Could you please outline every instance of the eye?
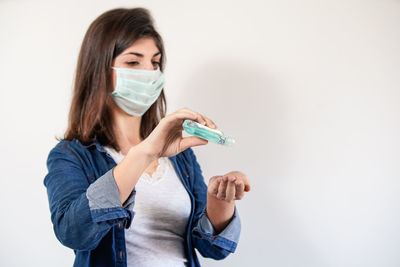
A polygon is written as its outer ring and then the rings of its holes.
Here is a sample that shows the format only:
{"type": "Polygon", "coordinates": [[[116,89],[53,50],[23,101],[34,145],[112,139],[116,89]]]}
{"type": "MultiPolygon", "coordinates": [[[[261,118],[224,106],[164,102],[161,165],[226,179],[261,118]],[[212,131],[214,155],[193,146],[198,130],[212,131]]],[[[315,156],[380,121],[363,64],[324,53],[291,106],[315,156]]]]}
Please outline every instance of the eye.
{"type": "Polygon", "coordinates": [[[125,63],[129,65],[131,66],[134,66],[139,64],[140,63],[136,61],[132,61],[130,62],[125,63]]]}
{"type": "Polygon", "coordinates": [[[160,62],[156,61],[154,61],[152,62],[153,66],[159,66],[160,64],[160,62]]]}

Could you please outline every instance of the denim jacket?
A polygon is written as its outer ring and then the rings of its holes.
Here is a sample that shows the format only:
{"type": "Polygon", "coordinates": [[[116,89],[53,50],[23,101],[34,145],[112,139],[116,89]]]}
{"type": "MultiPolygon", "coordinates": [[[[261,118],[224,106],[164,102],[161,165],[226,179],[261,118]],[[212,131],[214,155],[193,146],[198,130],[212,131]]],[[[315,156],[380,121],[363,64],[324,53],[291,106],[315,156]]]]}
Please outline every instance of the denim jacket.
{"type": "MultiPolygon", "coordinates": [[[[74,250],[75,256],[74,266],[127,266],[124,229],[129,228],[134,217],[135,188],[124,204],[120,201],[118,189],[113,176],[113,171],[116,163],[99,142],[95,140],[89,145],[83,145],[76,138],[71,141],[62,140],[50,151],[47,161],[48,172],[44,179],[44,184],[47,189],[49,204],[54,231],[57,238],[62,244],[74,250]]],[[[200,168],[192,149],[189,148],[175,156],[169,157],[191,200],[191,212],[185,233],[185,253],[188,260],[188,266],[200,266],[194,247],[198,250],[203,257],[212,258],[218,260],[223,259],[235,251],[240,236],[241,224],[236,205],[233,217],[227,226],[220,233],[216,233],[206,214],[207,188],[200,168]]]]}

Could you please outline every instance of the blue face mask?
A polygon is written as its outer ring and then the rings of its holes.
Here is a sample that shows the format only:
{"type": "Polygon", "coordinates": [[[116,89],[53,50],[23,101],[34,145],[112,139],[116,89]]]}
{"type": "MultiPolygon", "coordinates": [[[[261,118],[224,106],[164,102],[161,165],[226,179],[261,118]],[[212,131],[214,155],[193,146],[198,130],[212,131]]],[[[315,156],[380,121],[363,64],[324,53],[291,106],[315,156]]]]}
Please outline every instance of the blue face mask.
{"type": "Polygon", "coordinates": [[[142,116],[158,98],[165,83],[164,75],[159,68],[156,70],[145,70],[125,68],[117,68],[113,67],[116,73],[116,87],[110,95],[118,106],[127,113],[133,116],[142,116]]]}

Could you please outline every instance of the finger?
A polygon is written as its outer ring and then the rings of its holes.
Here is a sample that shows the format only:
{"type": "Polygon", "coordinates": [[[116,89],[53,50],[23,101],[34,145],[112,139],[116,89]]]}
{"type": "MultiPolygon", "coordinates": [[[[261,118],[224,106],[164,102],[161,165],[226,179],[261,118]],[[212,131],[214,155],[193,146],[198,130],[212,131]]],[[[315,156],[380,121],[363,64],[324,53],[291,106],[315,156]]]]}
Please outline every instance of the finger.
{"type": "Polygon", "coordinates": [[[235,199],[239,200],[243,198],[244,194],[244,186],[245,188],[243,181],[238,181],[235,183],[236,189],[236,194],[235,199]]]}
{"type": "Polygon", "coordinates": [[[239,174],[243,177],[244,185],[244,190],[245,192],[249,192],[251,188],[248,176],[243,173],[239,172],[239,174]]]}
{"type": "Polygon", "coordinates": [[[179,111],[175,112],[166,116],[165,119],[169,121],[184,120],[189,119],[194,121],[198,121],[198,115],[194,113],[183,111],[179,111]]]}
{"type": "Polygon", "coordinates": [[[207,122],[200,113],[199,113],[195,111],[185,107],[185,108],[182,109],[176,112],[185,112],[190,113],[197,116],[197,119],[195,121],[199,122],[200,124],[205,125],[207,124],[207,122]]]}
{"type": "Polygon", "coordinates": [[[207,122],[206,126],[212,128],[212,129],[216,129],[218,128],[216,124],[209,118],[203,115],[202,116],[207,122]]]}
{"type": "Polygon", "coordinates": [[[245,192],[249,192],[251,188],[250,184],[248,183],[247,182],[244,186],[244,190],[245,192]]]}
{"type": "Polygon", "coordinates": [[[199,146],[208,144],[208,140],[203,139],[196,136],[190,136],[181,139],[179,147],[180,147],[180,151],[183,151],[189,148],[190,147],[199,146]]]}
{"type": "Polygon", "coordinates": [[[245,192],[249,192],[251,188],[248,176],[245,174],[241,172],[237,171],[233,171],[224,175],[232,175],[236,176],[236,177],[244,182],[244,190],[245,192]]]}
{"type": "Polygon", "coordinates": [[[199,113],[186,107],[181,110],[183,110],[194,113],[201,118],[201,124],[202,124],[208,127],[215,129],[217,129],[217,126],[211,119],[204,115],[199,113]]]}
{"type": "Polygon", "coordinates": [[[226,178],[225,180],[223,176],[221,179],[221,181],[219,185],[217,194],[217,198],[221,200],[224,200],[226,196],[226,191],[227,183],[226,178]]]}
{"type": "Polygon", "coordinates": [[[217,129],[217,126],[216,125],[211,119],[204,115],[199,113],[198,114],[197,112],[198,116],[202,117],[202,119],[206,122],[202,125],[204,125],[208,127],[213,129],[217,129]]]}
{"type": "Polygon", "coordinates": [[[208,186],[208,191],[212,196],[216,196],[218,191],[219,184],[220,182],[219,183],[220,179],[218,182],[218,178],[221,176],[215,176],[211,178],[210,178],[208,186]]]}
{"type": "Polygon", "coordinates": [[[228,182],[226,192],[226,196],[225,200],[227,201],[231,201],[235,199],[236,190],[236,186],[235,182],[236,178],[234,177],[230,177],[228,180],[228,182]]]}

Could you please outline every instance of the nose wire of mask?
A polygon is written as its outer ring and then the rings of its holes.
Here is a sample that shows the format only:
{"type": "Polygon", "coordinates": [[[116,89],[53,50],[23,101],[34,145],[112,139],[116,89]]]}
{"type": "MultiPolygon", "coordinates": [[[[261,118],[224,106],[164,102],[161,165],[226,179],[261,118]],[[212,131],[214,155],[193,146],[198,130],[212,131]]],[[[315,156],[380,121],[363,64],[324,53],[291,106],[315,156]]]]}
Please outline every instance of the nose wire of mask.
{"type": "Polygon", "coordinates": [[[140,117],[145,113],[158,98],[165,84],[165,79],[164,75],[159,68],[156,70],[145,70],[125,68],[120,68],[112,67],[116,72],[116,86],[114,90],[110,95],[118,106],[123,110],[130,115],[140,117]]]}

